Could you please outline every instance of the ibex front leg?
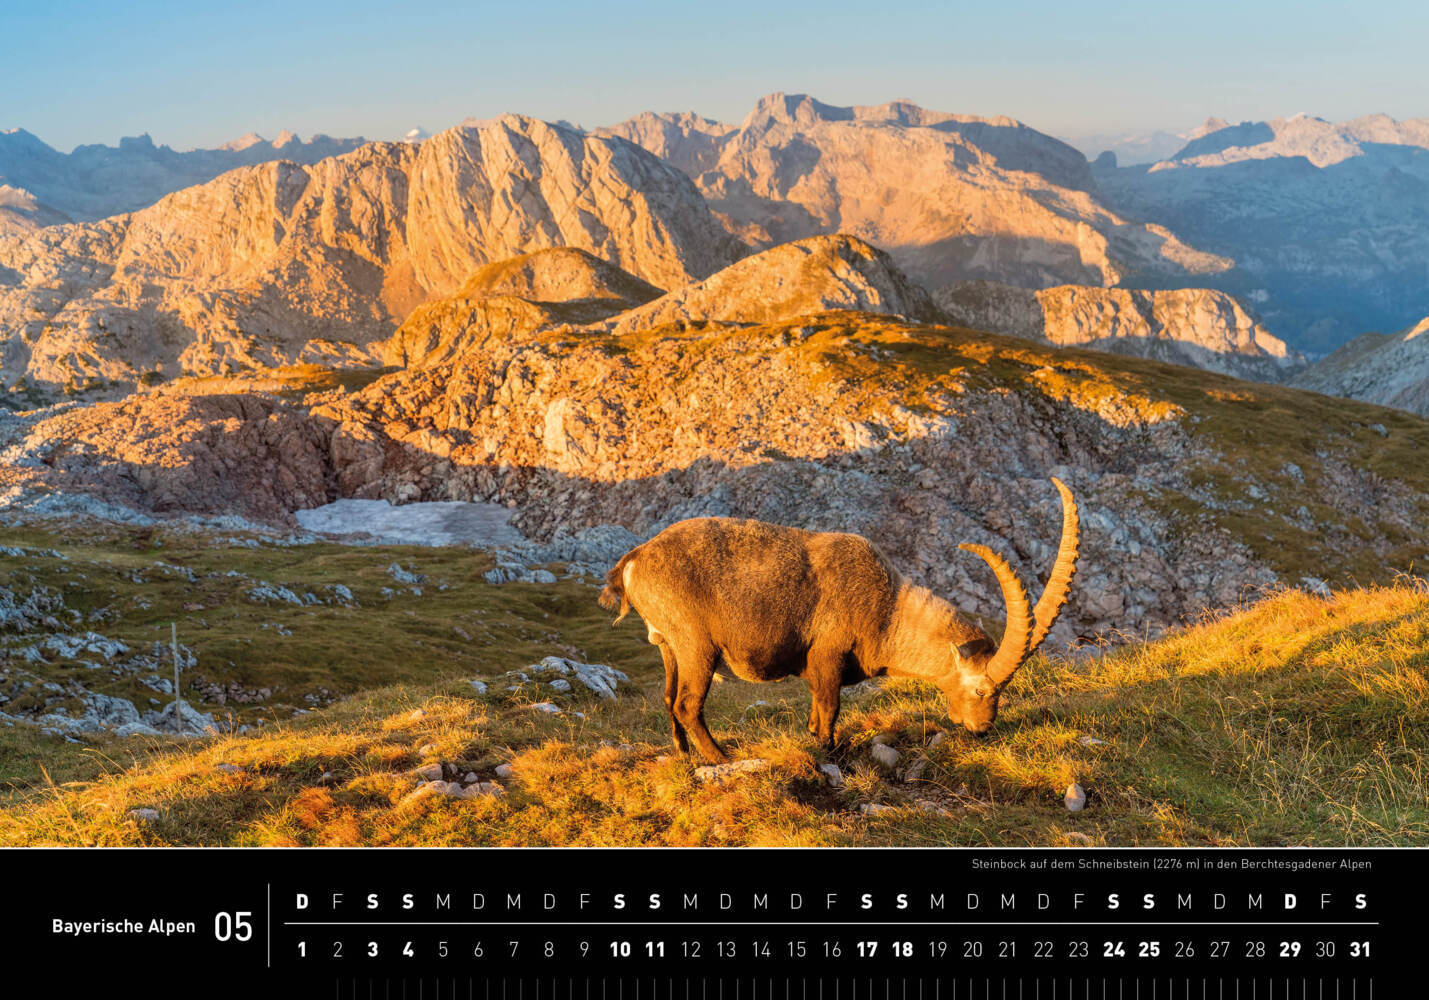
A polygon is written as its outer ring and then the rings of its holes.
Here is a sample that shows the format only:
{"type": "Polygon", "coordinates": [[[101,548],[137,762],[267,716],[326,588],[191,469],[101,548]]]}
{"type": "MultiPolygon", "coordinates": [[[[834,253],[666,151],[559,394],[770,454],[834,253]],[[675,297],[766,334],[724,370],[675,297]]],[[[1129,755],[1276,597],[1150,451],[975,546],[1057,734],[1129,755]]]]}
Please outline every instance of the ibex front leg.
{"type": "Polygon", "coordinates": [[[811,689],[812,702],[809,729],[825,750],[833,750],[835,743],[835,724],[839,713],[843,658],[842,652],[811,650],[808,655],[806,668],[804,676],[811,689]]]}

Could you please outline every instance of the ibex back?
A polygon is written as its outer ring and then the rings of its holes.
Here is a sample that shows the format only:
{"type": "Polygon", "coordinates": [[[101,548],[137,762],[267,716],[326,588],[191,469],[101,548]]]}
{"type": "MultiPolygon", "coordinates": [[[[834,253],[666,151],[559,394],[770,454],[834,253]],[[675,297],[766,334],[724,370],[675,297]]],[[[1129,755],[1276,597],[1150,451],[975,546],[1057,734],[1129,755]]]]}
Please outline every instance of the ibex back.
{"type": "Polygon", "coordinates": [[[812,532],[750,520],[702,518],[678,522],[624,555],[609,573],[600,603],[625,615],[633,606],[645,621],[650,641],[660,649],[665,665],[665,698],[677,747],[688,752],[691,737],[702,755],[714,763],[728,759],[705,725],[702,713],[711,679],[720,661],[737,676],[750,681],[771,681],[799,675],[813,692],[809,729],[825,746],[832,748],[842,686],[880,675],[921,678],[936,683],[945,697],[951,720],[978,734],[986,733],[997,715],[999,697],[1015,670],[1045,638],[1066,600],[1077,557],[1079,523],[1075,501],[1066,486],[1054,479],[1063,501],[1063,530],[1058,554],[1044,592],[1033,610],[1018,578],[1003,558],[980,544],[959,546],[984,558],[1000,582],[1008,620],[999,645],[945,601],[906,579],[870,541],[853,534],[812,532]]]}

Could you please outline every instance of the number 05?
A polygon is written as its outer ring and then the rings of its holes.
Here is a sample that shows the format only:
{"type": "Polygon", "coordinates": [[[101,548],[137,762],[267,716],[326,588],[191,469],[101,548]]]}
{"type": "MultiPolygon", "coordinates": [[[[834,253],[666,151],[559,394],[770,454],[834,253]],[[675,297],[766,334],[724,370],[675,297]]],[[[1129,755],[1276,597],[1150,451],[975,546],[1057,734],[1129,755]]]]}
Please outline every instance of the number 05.
{"type": "Polygon", "coordinates": [[[216,913],[214,928],[215,938],[221,942],[232,940],[243,942],[252,939],[251,911],[238,911],[234,913],[220,912],[216,913]]]}

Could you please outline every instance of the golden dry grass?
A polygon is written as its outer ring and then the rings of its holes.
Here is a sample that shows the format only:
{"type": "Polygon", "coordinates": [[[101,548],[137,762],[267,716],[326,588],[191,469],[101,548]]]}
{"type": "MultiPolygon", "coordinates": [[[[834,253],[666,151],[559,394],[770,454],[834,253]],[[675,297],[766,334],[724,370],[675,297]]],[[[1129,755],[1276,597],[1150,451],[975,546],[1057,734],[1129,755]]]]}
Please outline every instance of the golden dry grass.
{"type": "MultiPolygon", "coordinates": [[[[767,769],[708,785],[669,747],[658,663],[633,619],[611,630],[590,586],[566,580],[554,588],[489,585],[480,580],[481,557],[437,550],[319,549],[303,553],[263,548],[213,556],[275,581],[310,583],[336,573],[353,582],[363,609],[309,608],[292,622],[307,638],[285,652],[271,632],[251,651],[263,677],[300,686],[323,674],[346,697],[306,716],[279,716],[251,732],[190,742],[99,739],[81,748],[22,725],[0,729],[0,765],[10,786],[0,803],[0,844],[1242,844],[1429,844],[1429,596],[1421,580],[1340,592],[1328,600],[1291,591],[1149,642],[1134,642],[1074,660],[1035,659],[1018,675],[990,740],[954,733],[933,743],[946,721],[932,687],[902,682],[846,691],[836,761],[847,779],[835,789],[816,770],[825,760],[803,731],[809,696],[801,683],[716,685],[707,711],[713,730],[738,757],[768,760],[767,769]],[[531,703],[551,696],[528,685],[476,695],[468,680],[532,662],[549,651],[614,663],[633,677],[633,689],[614,702],[577,697],[559,717],[531,711],[531,703]],[[417,783],[414,766],[447,762],[490,781],[501,762],[515,766],[503,797],[402,801],[417,783]],[[430,599],[368,600],[394,558],[449,581],[430,599]],[[879,772],[869,756],[870,741],[880,733],[924,771],[912,782],[879,772]],[[1071,815],[1060,800],[1072,780],[1088,789],[1088,809],[1071,815]],[[460,614],[470,630],[484,621],[471,643],[448,643],[449,616],[460,614]],[[335,643],[352,667],[302,662],[335,643]],[[359,651],[376,641],[404,655],[378,659],[359,651]],[[135,820],[133,809],[156,809],[154,821],[135,820]]],[[[73,546],[72,558],[140,559],[109,538],[73,546]]],[[[148,615],[163,617],[184,593],[150,582],[148,615]]],[[[163,558],[202,566],[203,553],[170,539],[163,558]]],[[[249,610],[229,596],[225,616],[249,610]]]]}

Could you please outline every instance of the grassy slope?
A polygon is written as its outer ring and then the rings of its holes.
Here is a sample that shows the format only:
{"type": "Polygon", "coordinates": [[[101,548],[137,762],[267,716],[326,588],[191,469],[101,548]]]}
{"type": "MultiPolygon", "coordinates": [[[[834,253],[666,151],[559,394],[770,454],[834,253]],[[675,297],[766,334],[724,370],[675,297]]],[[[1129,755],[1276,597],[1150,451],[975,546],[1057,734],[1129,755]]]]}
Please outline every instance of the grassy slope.
{"type": "Polygon", "coordinates": [[[1429,547],[1419,526],[1429,521],[1429,421],[1404,411],[1283,386],[1257,383],[1146,359],[1050,346],[959,328],[895,325],[879,321],[854,322],[833,320],[826,331],[805,342],[804,349],[817,352],[832,371],[844,377],[900,378],[910,405],[924,393],[951,385],[1059,399],[1118,418],[1155,422],[1176,413],[1205,452],[1187,471],[1192,485],[1218,505],[1210,510],[1203,499],[1167,494],[1150,497],[1151,504],[1188,532],[1208,522],[1226,530],[1284,578],[1294,582],[1307,575],[1335,581],[1384,582],[1429,560],[1429,547]],[[1344,524],[1356,544],[1345,545],[1282,515],[1304,506],[1316,524],[1340,524],[1344,516],[1316,498],[1335,494],[1325,460],[1344,462],[1383,484],[1396,484],[1419,499],[1417,523],[1344,524]],[[874,345],[881,351],[876,358],[846,349],[848,344],[874,345]],[[1253,485],[1264,491],[1265,500],[1250,492],[1253,485]],[[1300,469],[1301,480],[1287,468],[1292,463],[1300,469]],[[1370,541],[1384,550],[1381,556],[1370,550],[1370,541]]]}
{"type": "MultiPolygon", "coordinates": [[[[868,379],[896,389],[909,409],[926,410],[931,397],[973,391],[1014,393],[1042,407],[1049,398],[1100,414],[1110,421],[1131,424],[1179,420],[1201,452],[1185,469],[1195,497],[1169,491],[1147,496],[1148,505],[1186,532],[1200,532],[1208,525],[1224,529],[1288,582],[1311,576],[1337,584],[1387,582],[1399,572],[1419,571],[1429,558],[1423,525],[1429,518],[1429,421],[1409,412],[1284,386],[1250,382],[1163,362],[1087,350],[1067,349],[963,328],[908,324],[873,315],[830,313],[760,327],[756,332],[773,340],[799,329],[796,350],[815,358],[828,377],[855,384],[868,379]],[[1416,515],[1406,519],[1348,517],[1325,501],[1344,491],[1331,466],[1352,467],[1376,487],[1403,491],[1416,515]],[[1310,527],[1293,513],[1305,508],[1310,527]]],[[[687,337],[686,353],[696,357],[724,339],[751,335],[704,326],[676,334],[667,328],[637,332],[612,343],[611,349],[631,351],[663,336],[687,337]]]]}
{"type": "Polygon", "coordinates": [[[1429,844],[1429,593],[1412,584],[1344,592],[1327,601],[1293,592],[1163,639],[1072,662],[1033,661],[1018,676],[992,738],[981,742],[957,733],[933,748],[928,741],[945,721],[932,688],[902,682],[846,696],[837,760],[849,780],[837,791],[817,780],[818,755],[802,731],[809,697],[801,684],[716,686],[708,713],[713,729],[739,756],[768,758],[772,767],[721,786],[701,785],[686,760],[669,756],[659,662],[634,618],[611,630],[590,586],[570,580],[553,587],[485,584],[486,557],[456,550],[313,547],[216,550],[180,536],[108,528],[78,538],[71,527],[62,538],[35,531],[0,530],[0,543],[57,546],[70,560],[27,558],[0,561],[0,586],[60,586],[72,608],[111,607],[119,617],[96,628],[132,643],[162,637],[173,619],[209,677],[280,688],[267,704],[236,707],[239,722],[269,721],[245,734],[190,742],[97,738],[81,747],[24,726],[0,727],[0,844],[1050,844],[1073,843],[1429,844]],[[577,699],[585,720],[531,711],[550,691],[474,693],[467,680],[524,665],[554,651],[615,664],[633,676],[634,691],[614,702],[577,699]],[[516,763],[505,797],[395,805],[417,781],[403,772],[424,761],[452,762],[489,778],[498,762],[516,763]],[[205,575],[231,569],[307,591],[338,581],[355,590],[361,608],[256,606],[230,578],[205,575]],[[878,732],[889,732],[907,761],[927,757],[927,769],[915,784],[879,777],[866,750],[878,732]],[[393,560],[431,576],[421,596],[380,597],[393,560]],[[1090,792],[1086,812],[1068,814],[1061,792],[1074,779],[1090,792]],[[345,697],[308,715],[291,714],[318,687],[345,697]],[[152,570],[156,558],[196,570],[196,585],[152,570]],[[137,807],[158,809],[159,819],[145,824],[127,816],[137,807]],[[870,815],[857,807],[870,801],[897,807],[870,815]],[[286,638],[260,625],[280,622],[294,633],[286,638]],[[147,567],[147,583],[135,583],[126,572],[147,567]]]}

